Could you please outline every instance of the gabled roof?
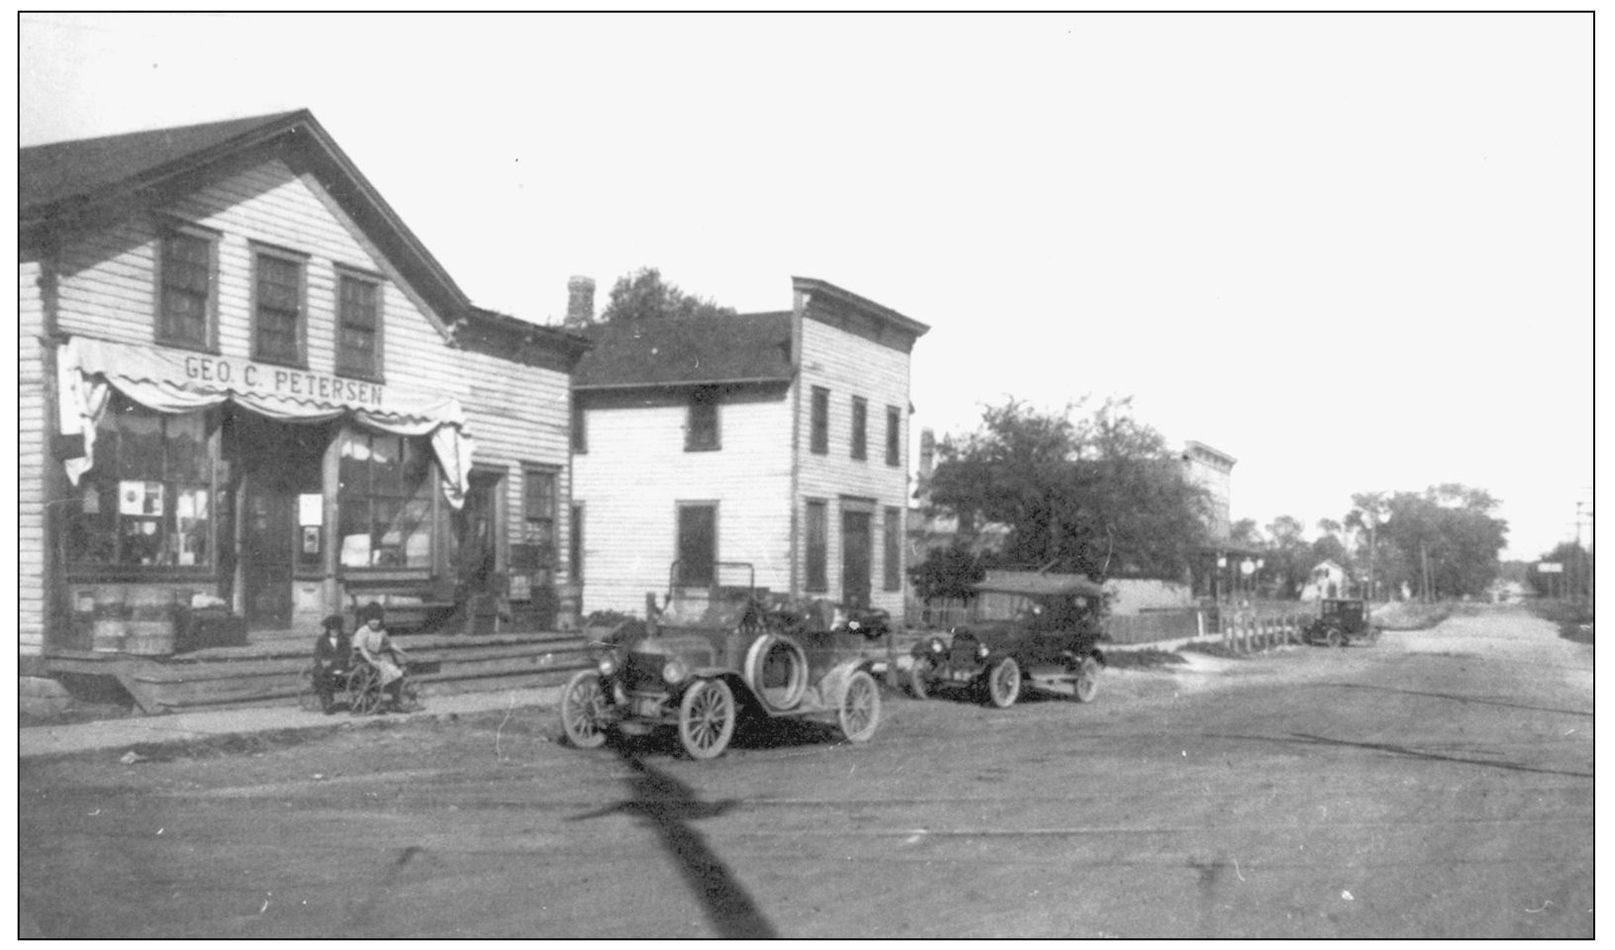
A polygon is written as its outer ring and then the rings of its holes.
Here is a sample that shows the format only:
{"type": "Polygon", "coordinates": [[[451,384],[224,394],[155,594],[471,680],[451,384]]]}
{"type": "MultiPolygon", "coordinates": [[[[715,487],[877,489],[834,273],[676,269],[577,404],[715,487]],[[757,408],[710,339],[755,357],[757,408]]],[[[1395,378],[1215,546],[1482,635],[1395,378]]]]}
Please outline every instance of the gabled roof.
{"type": "Polygon", "coordinates": [[[791,356],[791,312],[644,319],[630,322],[598,324],[582,332],[595,346],[578,364],[573,387],[580,390],[737,383],[788,382],[794,374],[791,356]]]}
{"type": "Polygon", "coordinates": [[[556,328],[543,327],[476,307],[444,269],[307,109],[239,119],[19,148],[19,234],[24,243],[53,231],[89,226],[170,201],[205,182],[261,158],[280,157],[300,173],[311,173],[436,314],[445,339],[470,336],[485,342],[518,336],[530,355],[532,345],[553,348],[560,365],[569,365],[588,344],[579,337],[556,328]]]}
{"type": "Polygon", "coordinates": [[[207,155],[267,132],[272,134],[307,112],[287,112],[269,115],[19,148],[19,209],[22,220],[59,214],[76,205],[83,206],[127,187],[151,184],[207,155]]]}

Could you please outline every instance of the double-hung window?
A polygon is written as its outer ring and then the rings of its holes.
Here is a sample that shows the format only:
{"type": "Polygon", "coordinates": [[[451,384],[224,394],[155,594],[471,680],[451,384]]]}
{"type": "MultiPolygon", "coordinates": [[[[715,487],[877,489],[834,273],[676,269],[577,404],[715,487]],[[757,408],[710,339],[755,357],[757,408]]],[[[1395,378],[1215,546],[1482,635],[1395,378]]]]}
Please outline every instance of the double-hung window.
{"type": "Polygon", "coordinates": [[[301,367],[307,365],[304,354],[305,292],[304,282],[305,260],[293,254],[259,247],[254,252],[254,317],[253,358],[267,362],[301,367]]]}
{"type": "Polygon", "coordinates": [[[867,456],[867,445],[868,411],[867,399],[860,397],[853,397],[852,402],[851,437],[851,458],[855,460],[865,460],[867,456]]]}
{"type": "Polygon", "coordinates": [[[717,547],[717,502],[682,502],[677,504],[677,582],[680,586],[701,587],[714,585],[716,579],[717,547]]]}
{"type": "Polygon", "coordinates": [[[691,395],[687,413],[685,451],[712,451],[720,449],[719,394],[715,388],[703,387],[694,391],[691,395]]]}
{"type": "Polygon", "coordinates": [[[815,454],[828,454],[829,428],[829,390],[823,387],[814,386],[811,390],[810,429],[810,451],[815,454]]]}
{"type": "Polygon", "coordinates": [[[197,349],[211,349],[214,345],[214,300],[216,265],[216,237],[194,229],[165,226],[160,242],[158,290],[157,337],[159,342],[197,349]]]}
{"type": "Polygon", "coordinates": [[[887,406],[886,415],[886,448],[885,461],[886,465],[895,467],[901,465],[901,413],[899,408],[894,406],[887,406]]]}
{"type": "Polygon", "coordinates": [[[530,467],[524,469],[524,543],[539,545],[552,556],[557,535],[556,529],[558,496],[558,474],[554,469],[530,467]]]}
{"type": "Polygon", "coordinates": [[[426,438],[408,438],[391,434],[354,431],[344,434],[339,451],[339,506],[340,560],[343,567],[426,568],[432,567],[432,531],[434,520],[434,466],[426,438]]]}
{"type": "Polygon", "coordinates": [[[82,477],[69,516],[65,540],[67,564],[78,569],[104,567],[206,569],[213,565],[213,463],[209,448],[205,413],[167,414],[150,411],[114,394],[97,428],[94,467],[82,477]]]}
{"type": "Polygon", "coordinates": [[[374,380],[381,379],[381,345],[382,287],[379,280],[339,270],[337,277],[338,288],[337,327],[337,370],[339,374],[374,380]]]}
{"type": "Polygon", "coordinates": [[[806,591],[811,592],[823,592],[828,590],[827,562],[828,530],[828,504],[822,500],[808,500],[805,507],[806,523],[806,591]]]}
{"type": "Polygon", "coordinates": [[[883,591],[896,591],[902,589],[902,573],[901,569],[902,551],[902,509],[898,507],[886,507],[884,523],[883,568],[883,591]]]}

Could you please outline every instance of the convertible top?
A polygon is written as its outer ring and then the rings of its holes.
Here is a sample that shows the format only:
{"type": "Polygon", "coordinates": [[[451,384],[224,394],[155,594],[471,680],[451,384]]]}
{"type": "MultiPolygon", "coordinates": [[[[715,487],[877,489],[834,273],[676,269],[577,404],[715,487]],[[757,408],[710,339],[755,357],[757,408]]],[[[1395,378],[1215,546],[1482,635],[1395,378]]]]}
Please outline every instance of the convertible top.
{"type": "Polygon", "coordinates": [[[1103,596],[1103,587],[1085,576],[1074,574],[1040,574],[1025,572],[989,572],[988,577],[975,585],[977,591],[1014,594],[1029,596],[1048,595],[1070,595],[1096,597],[1103,596]]]}

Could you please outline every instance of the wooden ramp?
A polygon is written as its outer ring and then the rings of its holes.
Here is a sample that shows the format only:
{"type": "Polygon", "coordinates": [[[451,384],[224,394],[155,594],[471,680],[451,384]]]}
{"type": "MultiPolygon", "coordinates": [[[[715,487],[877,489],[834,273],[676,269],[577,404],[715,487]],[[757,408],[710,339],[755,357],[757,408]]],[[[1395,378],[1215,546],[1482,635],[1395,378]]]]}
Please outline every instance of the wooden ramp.
{"type": "MultiPolygon", "coordinates": [[[[184,710],[252,707],[297,704],[311,687],[307,674],[312,664],[312,636],[306,635],[260,638],[255,634],[255,641],[244,646],[214,648],[168,657],[154,658],[115,653],[60,651],[47,653],[47,668],[66,679],[85,676],[116,678],[143,713],[152,714],[184,710]]],[[[583,636],[558,633],[503,633],[481,636],[422,634],[395,637],[415,666],[414,677],[423,698],[453,693],[558,686],[575,671],[592,665],[583,636]]]]}

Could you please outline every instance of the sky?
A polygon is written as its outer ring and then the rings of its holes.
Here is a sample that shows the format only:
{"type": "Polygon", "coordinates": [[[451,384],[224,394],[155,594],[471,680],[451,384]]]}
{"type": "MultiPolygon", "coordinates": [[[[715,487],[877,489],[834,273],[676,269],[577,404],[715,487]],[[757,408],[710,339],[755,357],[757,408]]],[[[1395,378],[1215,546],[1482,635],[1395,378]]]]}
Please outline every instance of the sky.
{"type": "Polygon", "coordinates": [[[594,277],[601,307],[615,279],[650,266],[682,290],[746,312],[789,309],[792,275],[823,279],[931,325],[913,356],[914,425],[946,434],[974,429],[983,407],[1013,397],[1043,409],[1130,395],[1135,416],[1174,442],[1202,441],[1234,457],[1231,516],[1256,520],[1344,518],[1354,493],[1459,483],[1489,491],[1511,528],[1505,557],[1531,560],[1576,534],[1577,502],[1593,502],[1593,34],[1591,14],[797,14],[39,14],[18,19],[20,146],[307,108],[477,304],[540,323],[560,322],[572,274],[594,277]]]}

